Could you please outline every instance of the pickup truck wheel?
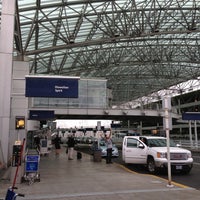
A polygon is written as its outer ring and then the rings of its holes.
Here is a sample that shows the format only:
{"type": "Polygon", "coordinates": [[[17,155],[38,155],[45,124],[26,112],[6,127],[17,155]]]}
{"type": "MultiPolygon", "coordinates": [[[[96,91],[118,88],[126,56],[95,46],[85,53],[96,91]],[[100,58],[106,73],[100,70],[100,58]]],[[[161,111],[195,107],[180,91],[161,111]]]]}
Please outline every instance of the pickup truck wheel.
{"type": "Polygon", "coordinates": [[[147,162],[147,166],[148,170],[151,174],[154,174],[156,172],[156,168],[154,159],[152,158],[148,158],[147,162]]]}

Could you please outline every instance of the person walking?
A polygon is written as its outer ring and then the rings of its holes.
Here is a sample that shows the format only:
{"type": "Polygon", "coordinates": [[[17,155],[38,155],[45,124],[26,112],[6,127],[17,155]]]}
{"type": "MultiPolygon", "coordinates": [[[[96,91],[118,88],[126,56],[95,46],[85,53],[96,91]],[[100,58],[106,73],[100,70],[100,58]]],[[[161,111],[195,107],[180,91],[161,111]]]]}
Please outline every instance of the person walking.
{"type": "Polygon", "coordinates": [[[40,150],[40,137],[41,136],[38,135],[34,136],[34,143],[35,147],[39,152],[40,150]]]}
{"type": "Polygon", "coordinates": [[[112,148],[113,146],[111,136],[111,130],[110,128],[110,133],[109,134],[105,134],[105,141],[107,149],[106,163],[109,164],[113,163],[112,162],[112,148]]]}
{"type": "Polygon", "coordinates": [[[55,150],[56,157],[57,156],[60,154],[61,147],[60,143],[61,145],[61,140],[58,134],[57,134],[54,140],[55,150]]]}
{"type": "Polygon", "coordinates": [[[67,144],[68,148],[67,146],[68,150],[68,160],[73,160],[74,148],[75,144],[75,140],[73,136],[74,135],[70,135],[68,138],[67,144]]]}

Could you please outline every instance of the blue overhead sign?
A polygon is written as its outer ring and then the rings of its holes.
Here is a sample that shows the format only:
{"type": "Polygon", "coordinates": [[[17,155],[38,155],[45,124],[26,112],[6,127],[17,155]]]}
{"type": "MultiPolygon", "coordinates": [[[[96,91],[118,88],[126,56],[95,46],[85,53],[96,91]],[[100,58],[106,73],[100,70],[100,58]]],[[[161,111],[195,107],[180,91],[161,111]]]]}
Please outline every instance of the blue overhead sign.
{"type": "Polygon", "coordinates": [[[36,110],[30,110],[29,113],[29,119],[32,120],[46,120],[53,119],[55,118],[54,111],[37,110],[36,110]]]}
{"type": "Polygon", "coordinates": [[[54,77],[46,76],[48,77],[42,76],[27,76],[26,79],[26,85],[25,96],[28,97],[45,97],[64,98],[78,98],[78,84],[79,78],[75,77],[60,77],[56,76],[54,77]]]}
{"type": "Polygon", "coordinates": [[[182,114],[182,119],[185,120],[200,120],[200,112],[187,112],[182,114]]]}

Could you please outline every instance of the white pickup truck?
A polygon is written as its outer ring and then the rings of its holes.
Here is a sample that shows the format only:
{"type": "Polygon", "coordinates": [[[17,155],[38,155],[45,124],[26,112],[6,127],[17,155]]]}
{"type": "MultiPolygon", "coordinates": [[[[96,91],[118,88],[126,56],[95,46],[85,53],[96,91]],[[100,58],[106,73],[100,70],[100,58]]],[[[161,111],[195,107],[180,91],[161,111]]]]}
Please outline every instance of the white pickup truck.
{"type": "MultiPolygon", "coordinates": [[[[125,163],[140,164],[146,165],[148,170],[150,173],[154,173],[160,168],[167,168],[168,164],[167,153],[167,140],[165,137],[151,136],[125,136],[123,140],[122,149],[122,158],[125,163]]],[[[171,169],[181,171],[185,173],[189,173],[193,166],[193,159],[190,151],[189,150],[178,147],[171,141],[170,142],[170,159],[171,169]]]]}

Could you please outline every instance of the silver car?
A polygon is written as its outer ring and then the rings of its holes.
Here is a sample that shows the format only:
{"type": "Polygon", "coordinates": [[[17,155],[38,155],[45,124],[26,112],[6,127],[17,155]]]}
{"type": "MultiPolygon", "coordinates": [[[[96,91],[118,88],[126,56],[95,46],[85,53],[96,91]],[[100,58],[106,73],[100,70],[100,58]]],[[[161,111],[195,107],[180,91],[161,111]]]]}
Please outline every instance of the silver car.
{"type": "MultiPolygon", "coordinates": [[[[101,140],[99,143],[99,148],[100,148],[102,153],[102,157],[106,157],[107,155],[107,149],[105,141],[101,140]]],[[[118,157],[119,156],[119,152],[118,149],[115,144],[113,144],[112,151],[112,157],[118,157]]]]}

